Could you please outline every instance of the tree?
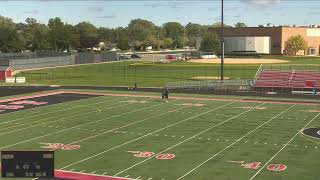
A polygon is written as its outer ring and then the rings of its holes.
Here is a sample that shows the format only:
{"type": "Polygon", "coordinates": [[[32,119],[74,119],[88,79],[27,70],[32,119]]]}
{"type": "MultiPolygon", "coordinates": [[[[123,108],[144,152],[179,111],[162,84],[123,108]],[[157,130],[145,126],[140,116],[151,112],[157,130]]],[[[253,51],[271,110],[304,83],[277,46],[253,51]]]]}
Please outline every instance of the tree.
{"type": "Polygon", "coordinates": [[[148,37],[150,39],[154,35],[155,25],[151,22],[146,20],[140,19],[134,19],[129,23],[128,28],[129,40],[135,44],[136,48],[144,49],[144,47],[140,47],[138,47],[142,45],[143,46],[145,41],[147,41],[148,37]]]}
{"type": "Polygon", "coordinates": [[[288,55],[297,55],[297,52],[301,50],[306,50],[308,46],[307,43],[301,35],[296,35],[298,36],[291,36],[285,43],[285,49],[288,55]]]}
{"type": "Polygon", "coordinates": [[[57,17],[49,19],[48,23],[49,31],[48,33],[49,41],[51,45],[55,51],[60,51],[69,50],[71,42],[70,42],[72,37],[71,36],[71,32],[66,28],[67,24],[64,24],[61,19],[62,18],[57,17]]]}
{"type": "Polygon", "coordinates": [[[91,48],[97,46],[99,42],[98,33],[98,31],[96,27],[92,24],[88,22],[80,22],[80,23],[76,25],[77,30],[79,33],[80,44],[80,48],[86,49],[87,48],[91,48]]]}
{"type": "Polygon", "coordinates": [[[50,48],[50,45],[48,41],[48,32],[49,30],[47,26],[43,24],[38,23],[36,19],[32,18],[28,18],[24,21],[27,23],[20,26],[20,29],[24,38],[24,45],[28,50],[35,51],[42,50],[46,50],[50,48]]]}
{"type": "Polygon", "coordinates": [[[209,52],[220,51],[220,42],[217,34],[213,32],[209,32],[205,34],[201,42],[201,45],[200,50],[205,52],[209,52]]]}
{"type": "Polygon", "coordinates": [[[164,50],[165,49],[170,48],[172,46],[173,42],[174,41],[170,38],[165,38],[163,41],[164,50]]]}
{"type": "Polygon", "coordinates": [[[22,39],[23,38],[20,32],[17,31],[17,29],[16,24],[9,18],[5,18],[7,17],[0,16],[0,51],[3,52],[18,52],[24,49],[24,45],[22,39]]]}
{"type": "Polygon", "coordinates": [[[117,44],[117,48],[118,48],[124,51],[124,50],[128,50],[129,48],[129,44],[128,39],[122,38],[122,40],[121,38],[117,44]]]}
{"type": "Polygon", "coordinates": [[[246,24],[241,22],[237,22],[235,25],[236,28],[248,27],[247,26],[246,24]]]}
{"type": "Polygon", "coordinates": [[[122,50],[128,50],[129,48],[129,39],[127,29],[122,27],[118,27],[115,32],[116,32],[117,38],[117,47],[122,50]]]}
{"type": "Polygon", "coordinates": [[[171,38],[174,42],[173,43],[174,48],[180,47],[181,48],[183,46],[182,41],[183,43],[182,39],[184,36],[185,30],[183,26],[180,23],[176,22],[167,22],[169,23],[165,23],[163,26],[166,32],[166,37],[167,37],[171,38]]]}
{"type": "Polygon", "coordinates": [[[204,27],[199,24],[189,23],[186,25],[186,29],[188,40],[188,45],[191,46],[195,47],[196,45],[196,38],[198,37],[202,37],[204,33],[204,27]]]}

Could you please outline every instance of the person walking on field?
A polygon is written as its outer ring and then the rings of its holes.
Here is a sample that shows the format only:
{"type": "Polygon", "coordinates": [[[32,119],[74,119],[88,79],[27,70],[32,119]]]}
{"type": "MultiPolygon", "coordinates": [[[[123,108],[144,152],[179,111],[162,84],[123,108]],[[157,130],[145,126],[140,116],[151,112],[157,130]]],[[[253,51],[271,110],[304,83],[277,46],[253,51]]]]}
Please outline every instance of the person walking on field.
{"type": "Polygon", "coordinates": [[[164,93],[166,101],[168,101],[169,97],[169,92],[167,88],[165,90],[165,95],[164,93]]]}
{"type": "Polygon", "coordinates": [[[164,101],[165,97],[165,91],[166,90],[162,89],[161,94],[162,101],[164,101]]]}
{"type": "Polygon", "coordinates": [[[167,101],[168,101],[169,93],[168,89],[163,89],[162,92],[162,101],[166,100],[167,101]]]}

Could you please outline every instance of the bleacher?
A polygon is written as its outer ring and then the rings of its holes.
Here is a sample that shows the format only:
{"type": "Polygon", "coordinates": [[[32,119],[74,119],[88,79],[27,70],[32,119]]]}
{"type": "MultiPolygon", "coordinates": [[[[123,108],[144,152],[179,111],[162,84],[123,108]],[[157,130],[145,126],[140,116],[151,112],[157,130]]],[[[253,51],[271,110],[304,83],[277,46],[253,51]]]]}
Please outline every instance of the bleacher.
{"type": "Polygon", "coordinates": [[[320,89],[320,72],[316,71],[290,70],[280,71],[282,70],[261,70],[258,74],[255,81],[255,87],[260,87],[260,88],[264,87],[285,88],[302,88],[311,89],[315,87],[320,89]]]}

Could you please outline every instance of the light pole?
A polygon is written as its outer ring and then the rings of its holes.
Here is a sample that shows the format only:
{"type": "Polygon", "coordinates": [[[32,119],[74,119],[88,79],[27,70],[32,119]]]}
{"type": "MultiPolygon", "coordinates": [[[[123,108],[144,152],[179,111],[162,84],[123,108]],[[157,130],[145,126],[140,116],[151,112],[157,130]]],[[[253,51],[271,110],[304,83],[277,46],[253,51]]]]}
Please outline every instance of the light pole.
{"type": "Polygon", "coordinates": [[[220,39],[221,43],[221,71],[220,69],[221,73],[221,81],[225,80],[224,79],[224,0],[221,0],[221,30],[220,35],[221,35],[220,39]]]}

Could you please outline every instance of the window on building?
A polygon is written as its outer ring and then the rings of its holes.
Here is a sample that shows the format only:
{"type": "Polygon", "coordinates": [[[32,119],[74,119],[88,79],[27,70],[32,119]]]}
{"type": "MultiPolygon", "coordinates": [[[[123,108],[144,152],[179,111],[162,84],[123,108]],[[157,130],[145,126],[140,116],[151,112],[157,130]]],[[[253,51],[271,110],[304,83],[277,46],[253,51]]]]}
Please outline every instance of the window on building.
{"type": "Polygon", "coordinates": [[[281,43],[274,43],[272,44],[273,48],[280,48],[281,47],[281,43]]]}
{"type": "Polygon", "coordinates": [[[311,47],[309,48],[308,49],[308,55],[312,55],[310,56],[315,55],[316,55],[317,49],[312,47],[311,47]]]}

